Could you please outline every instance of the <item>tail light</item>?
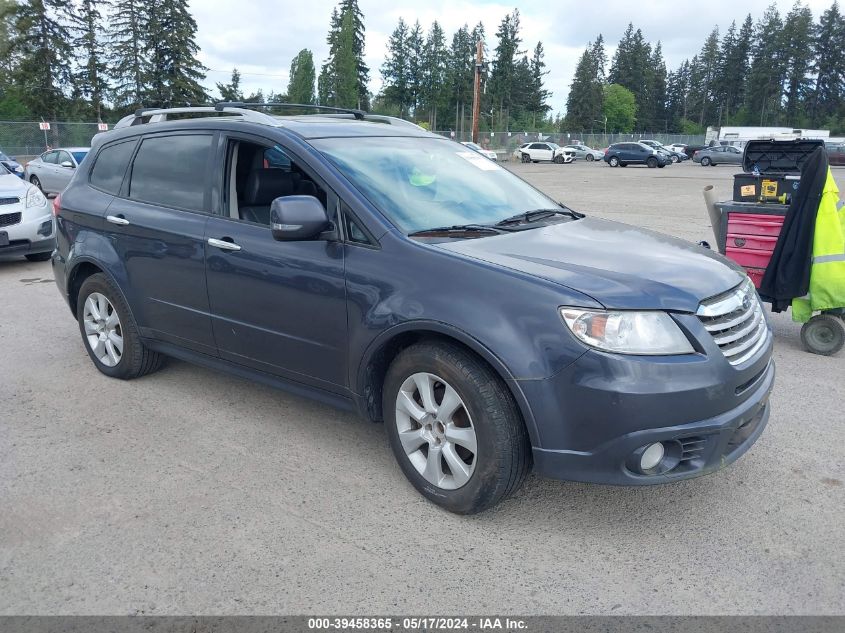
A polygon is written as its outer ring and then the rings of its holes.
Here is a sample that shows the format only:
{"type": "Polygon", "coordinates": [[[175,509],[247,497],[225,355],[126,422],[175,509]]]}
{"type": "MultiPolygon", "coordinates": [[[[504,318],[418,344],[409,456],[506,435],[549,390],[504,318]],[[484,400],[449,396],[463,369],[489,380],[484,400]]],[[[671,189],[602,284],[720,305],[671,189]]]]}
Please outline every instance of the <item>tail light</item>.
{"type": "Polygon", "coordinates": [[[54,217],[58,217],[61,211],[61,194],[57,194],[53,200],[52,205],[52,213],[54,217]]]}

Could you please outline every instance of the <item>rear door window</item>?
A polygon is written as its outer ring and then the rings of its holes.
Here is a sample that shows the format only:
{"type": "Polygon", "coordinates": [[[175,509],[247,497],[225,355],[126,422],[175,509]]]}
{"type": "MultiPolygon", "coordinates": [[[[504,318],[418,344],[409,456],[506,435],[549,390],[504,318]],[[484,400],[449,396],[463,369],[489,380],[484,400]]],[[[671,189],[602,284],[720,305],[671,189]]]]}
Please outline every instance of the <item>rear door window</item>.
{"type": "Polygon", "coordinates": [[[119,193],[126,171],[137,143],[135,139],[133,140],[104,147],[97,155],[95,163],[91,173],[90,180],[92,186],[111,194],[115,195],[119,193]]]}
{"type": "Polygon", "coordinates": [[[206,193],[213,136],[209,134],[186,134],[144,138],[133,162],[128,195],[131,199],[163,206],[203,212],[207,211],[206,193]]]}

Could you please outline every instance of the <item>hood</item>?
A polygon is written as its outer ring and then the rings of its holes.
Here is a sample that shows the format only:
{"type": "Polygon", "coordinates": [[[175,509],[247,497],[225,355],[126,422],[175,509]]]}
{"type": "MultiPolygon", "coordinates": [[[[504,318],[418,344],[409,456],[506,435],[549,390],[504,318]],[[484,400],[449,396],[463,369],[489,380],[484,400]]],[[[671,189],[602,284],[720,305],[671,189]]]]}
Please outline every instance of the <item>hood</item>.
{"type": "Polygon", "coordinates": [[[738,285],[744,277],[742,269],[721,256],[695,244],[647,230],[615,222],[588,217],[578,220],[480,239],[457,240],[436,244],[441,248],[561,284],[591,297],[609,309],[661,309],[689,312],[696,311],[701,300],[720,294],[738,285]]]}
{"type": "Polygon", "coordinates": [[[32,186],[27,182],[16,175],[12,174],[8,174],[4,175],[0,175],[0,196],[5,195],[25,196],[28,189],[32,186]]]}

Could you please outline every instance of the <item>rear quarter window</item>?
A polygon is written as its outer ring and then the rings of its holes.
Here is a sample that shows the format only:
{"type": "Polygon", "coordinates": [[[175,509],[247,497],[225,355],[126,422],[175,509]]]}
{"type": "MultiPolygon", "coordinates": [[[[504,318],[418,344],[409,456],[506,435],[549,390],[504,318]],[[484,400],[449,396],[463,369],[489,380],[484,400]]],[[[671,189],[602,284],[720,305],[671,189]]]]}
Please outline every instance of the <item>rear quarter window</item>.
{"type": "Polygon", "coordinates": [[[186,134],[144,138],[133,162],[130,179],[129,198],[140,201],[163,206],[205,212],[206,181],[213,136],[201,134],[186,134]]]}
{"type": "Polygon", "coordinates": [[[128,166],[138,140],[133,140],[106,146],[97,154],[95,163],[92,169],[90,180],[91,185],[110,194],[118,195],[128,166]]]}

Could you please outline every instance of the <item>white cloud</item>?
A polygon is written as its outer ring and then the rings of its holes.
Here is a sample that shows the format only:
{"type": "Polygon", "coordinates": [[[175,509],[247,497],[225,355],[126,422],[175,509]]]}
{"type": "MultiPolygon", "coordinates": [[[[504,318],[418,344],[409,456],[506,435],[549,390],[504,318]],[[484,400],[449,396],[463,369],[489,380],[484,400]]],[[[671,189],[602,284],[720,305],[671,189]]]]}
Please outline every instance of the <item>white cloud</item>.
{"type": "MultiPolygon", "coordinates": [[[[359,0],[366,24],[366,60],[371,70],[371,90],[377,92],[381,85],[380,69],[389,35],[400,17],[411,24],[418,19],[425,30],[436,18],[443,27],[450,43],[452,33],[466,22],[471,27],[480,20],[485,24],[490,50],[496,46],[495,32],[501,19],[515,7],[521,12],[523,47],[529,52],[540,39],[546,51],[547,89],[554,91],[550,103],[555,111],[562,111],[575,66],[585,45],[601,32],[607,44],[609,58],[629,21],[642,30],[648,41],[661,40],[669,69],[698,52],[706,37],[716,24],[723,33],[734,19],[740,24],[748,12],[757,20],[771,0],[711,0],[694,3],[688,0],[655,0],[634,3],[626,0],[576,1],[523,0],[510,2],[475,0],[359,0]]],[[[327,54],[326,35],[334,2],[327,0],[296,2],[272,0],[192,0],[191,9],[198,24],[197,40],[201,48],[200,59],[210,70],[207,83],[211,88],[215,82],[227,82],[233,66],[241,71],[244,90],[285,91],[290,61],[303,47],[313,50],[317,71],[327,54]]],[[[831,4],[832,0],[808,0],[815,18],[831,4]]],[[[779,9],[783,15],[791,9],[794,0],[776,0],[779,9]]]]}

